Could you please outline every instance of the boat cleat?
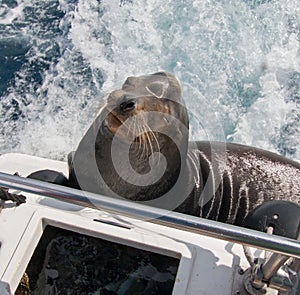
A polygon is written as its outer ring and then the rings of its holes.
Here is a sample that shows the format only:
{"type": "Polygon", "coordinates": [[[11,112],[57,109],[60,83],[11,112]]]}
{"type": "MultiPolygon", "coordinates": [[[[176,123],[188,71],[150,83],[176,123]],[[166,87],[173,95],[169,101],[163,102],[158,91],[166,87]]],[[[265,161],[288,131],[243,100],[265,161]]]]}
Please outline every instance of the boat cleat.
{"type": "Polygon", "coordinates": [[[241,294],[246,295],[271,295],[275,294],[286,295],[295,295],[299,294],[299,290],[300,286],[299,281],[299,273],[293,270],[290,266],[286,264],[282,265],[276,273],[266,280],[263,270],[263,266],[266,264],[266,260],[262,258],[256,258],[253,265],[244,271],[239,267],[236,269],[233,282],[233,291],[232,295],[237,295],[241,294]]]}

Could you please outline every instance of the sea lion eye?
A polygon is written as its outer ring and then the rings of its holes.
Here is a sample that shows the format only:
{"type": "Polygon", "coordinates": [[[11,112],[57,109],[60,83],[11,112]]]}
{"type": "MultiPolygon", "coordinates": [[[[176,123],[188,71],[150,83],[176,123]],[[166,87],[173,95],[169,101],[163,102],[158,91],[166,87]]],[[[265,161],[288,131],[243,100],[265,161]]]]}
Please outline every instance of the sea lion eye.
{"type": "Polygon", "coordinates": [[[126,101],[125,101],[120,104],[120,108],[122,112],[128,112],[134,110],[135,106],[135,100],[131,99],[130,99],[126,101]]]}
{"type": "Polygon", "coordinates": [[[165,96],[164,95],[168,87],[168,84],[163,82],[154,82],[146,86],[146,89],[149,93],[157,98],[161,98],[165,96]]]}

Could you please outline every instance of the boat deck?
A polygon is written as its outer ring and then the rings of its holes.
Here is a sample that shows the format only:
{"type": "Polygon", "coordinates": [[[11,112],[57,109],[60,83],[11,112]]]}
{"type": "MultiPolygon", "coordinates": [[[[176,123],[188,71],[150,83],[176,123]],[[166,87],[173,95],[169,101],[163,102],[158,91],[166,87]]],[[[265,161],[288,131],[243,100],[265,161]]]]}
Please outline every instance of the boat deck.
{"type": "MultiPolygon", "coordinates": [[[[174,282],[172,294],[177,295],[188,294],[192,295],[197,294],[244,294],[236,287],[240,270],[249,268],[249,264],[244,254],[242,245],[238,243],[226,242],[220,235],[221,239],[196,232],[185,230],[180,227],[170,227],[165,224],[158,224],[147,219],[131,217],[100,208],[95,209],[66,202],[34,193],[23,193],[27,198],[26,203],[16,207],[11,203],[6,203],[0,214],[0,295],[9,287],[10,292],[14,293],[47,226],[51,226],[88,236],[172,258],[178,259],[179,263],[174,282]]],[[[35,171],[42,169],[52,169],[67,174],[67,164],[63,162],[17,154],[8,154],[0,157],[0,171],[9,174],[18,172],[22,178],[35,171]]],[[[263,255],[263,250],[252,248],[253,252],[256,256],[263,255]]],[[[276,294],[278,292],[270,289],[267,294],[276,294]]],[[[244,230],[232,226],[238,233],[244,230]]]]}

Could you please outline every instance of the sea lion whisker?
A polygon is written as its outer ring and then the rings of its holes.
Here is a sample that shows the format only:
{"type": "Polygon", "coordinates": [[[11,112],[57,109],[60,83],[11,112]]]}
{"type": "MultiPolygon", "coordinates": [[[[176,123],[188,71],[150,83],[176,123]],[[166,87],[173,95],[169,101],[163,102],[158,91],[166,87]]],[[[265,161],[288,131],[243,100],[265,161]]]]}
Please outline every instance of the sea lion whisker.
{"type": "Polygon", "coordinates": [[[160,145],[158,140],[154,132],[152,132],[154,140],[155,140],[157,146],[158,152],[158,162],[160,162],[161,152],[160,145]]]}
{"type": "Polygon", "coordinates": [[[138,133],[138,139],[139,143],[138,150],[138,155],[140,156],[141,154],[143,142],[143,138],[142,125],[140,123],[137,125],[138,133]]]}
{"type": "Polygon", "coordinates": [[[139,147],[139,152],[141,150],[142,140],[142,132],[141,128],[142,128],[140,124],[137,125],[138,129],[138,133],[139,147]]]}
{"type": "Polygon", "coordinates": [[[133,136],[136,137],[136,131],[137,123],[137,119],[135,115],[134,118],[134,123],[133,132],[133,136]]]}
{"type": "Polygon", "coordinates": [[[143,126],[143,136],[144,140],[143,141],[145,149],[144,151],[143,149],[143,157],[145,160],[147,156],[149,151],[148,144],[147,133],[147,131],[144,124],[143,126]]]}
{"type": "Polygon", "coordinates": [[[130,139],[129,137],[131,144],[132,142],[134,149],[132,149],[136,152],[138,151],[137,144],[137,127],[136,120],[134,117],[134,121],[132,123],[132,127],[131,134],[130,139]]]}
{"type": "Polygon", "coordinates": [[[159,143],[155,134],[151,129],[150,127],[144,119],[144,125],[148,132],[147,132],[149,140],[151,146],[151,150],[152,154],[151,152],[152,157],[154,157],[154,150],[153,146],[152,141],[150,138],[149,133],[156,143],[158,149],[159,155],[159,161],[160,159],[160,147],[159,143]]]}
{"type": "MultiPolygon", "coordinates": [[[[150,132],[146,132],[145,134],[147,139],[148,140],[151,153],[151,157],[153,158],[154,156],[154,152],[151,139],[149,133],[150,132]]],[[[146,130],[148,126],[146,124],[145,126],[146,130]]],[[[147,149],[147,153],[148,155],[148,151],[147,149]]]]}
{"type": "MultiPolygon", "coordinates": [[[[134,139],[133,137],[134,142],[136,139],[137,137],[139,141],[138,127],[140,126],[137,124],[137,118],[138,117],[134,116],[134,121],[133,134],[134,139]]],[[[139,150],[135,148],[136,152],[137,151],[139,150]]]]}
{"type": "Polygon", "coordinates": [[[148,125],[147,125],[149,129],[149,131],[152,135],[153,138],[156,143],[159,153],[160,155],[160,145],[158,140],[155,134],[148,125]]]}
{"type": "Polygon", "coordinates": [[[148,132],[146,134],[149,141],[149,142],[151,149],[151,157],[154,158],[154,151],[153,147],[152,140],[150,137],[150,136],[153,137],[153,133],[149,126],[147,125],[149,124],[145,124],[145,126],[148,130],[148,132]]]}
{"type": "Polygon", "coordinates": [[[143,158],[145,153],[145,142],[144,133],[142,130],[141,135],[141,143],[142,149],[140,151],[140,157],[143,158]]]}
{"type": "Polygon", "coordinates": [[[144,141],[146,145],[147,148],[145,157],[146,159],[146,155],[147,157],[149,151],[147,142],[149,142],[150,148],[150,149],[152,148],[151,144],[151,140],[149,138],[147,127],[148,126],[143,115],[141,113],[141,119],[143,122],[142,126],[143,128],[143,135],[144,141]]]}
{"type": "Polygon", "coordinates": [[[134,140],[138,139],[136,140],[138,140],[138,145],[139,143],[138,148],[135,144],[135,151],[138,156],[141,146],[142,142],[141,144],[140,129],[140,125],[138,123],[138,119],[135,115],[134,119],[135,117],[134,126],[134,132],[133,130],[134,140]]]}

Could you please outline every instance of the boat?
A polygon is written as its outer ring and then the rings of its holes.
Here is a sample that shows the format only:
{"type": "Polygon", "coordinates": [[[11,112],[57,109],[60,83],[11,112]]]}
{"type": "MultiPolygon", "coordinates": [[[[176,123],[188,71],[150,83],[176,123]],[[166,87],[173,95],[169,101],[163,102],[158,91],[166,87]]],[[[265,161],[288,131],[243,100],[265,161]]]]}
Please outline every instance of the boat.
{"type": "Polygon", "coordinates": [[[66,162],[58,161],[20,154],[5,154],[0,156],[0,187],[13,199],[0,202],[0,295],[23,294],[145,294],[202,295],[231,294],[235,295],[258,294],[300,294],[299,279],[300,244],[297,240],[173,212],[78,190],[63,186],[27,178],[32,172],[47,169],[53,170],[67,175],[68,170],[66,162]],[[15,202],[15,196],[26,196],[26,202],[15,202]]]}

